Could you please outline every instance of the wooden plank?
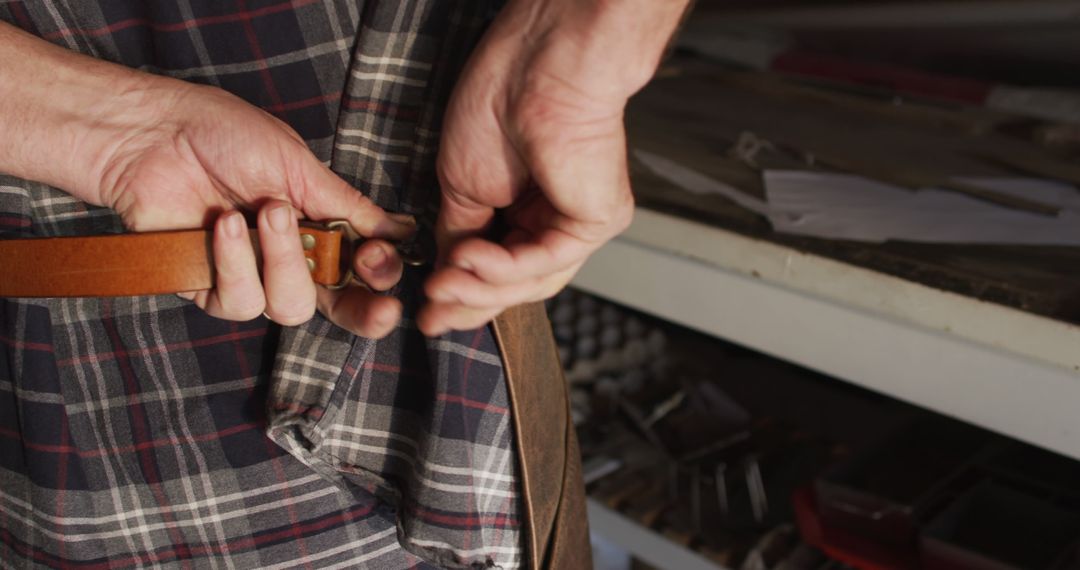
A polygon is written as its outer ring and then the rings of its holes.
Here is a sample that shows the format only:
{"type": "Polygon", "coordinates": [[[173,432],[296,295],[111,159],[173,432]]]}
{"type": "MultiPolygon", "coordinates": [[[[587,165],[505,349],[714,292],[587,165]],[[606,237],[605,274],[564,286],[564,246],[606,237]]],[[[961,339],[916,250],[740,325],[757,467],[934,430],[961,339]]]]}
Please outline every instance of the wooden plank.
{"type": "MultiPolygon", "coordinates": [[[[656,81],[631,102],[627,117],[630,147],[662,155],[760,198],[765,194],[753,168],[730,164],[726,153],[742,131],[751,131],[763,137],[872,164],[912,164],[948,176],[1016,176],[1016,169],[981,157],[991,153],[1019,156],[1046,152],[1031,141],[996,133],[980,136],[903,121],[890,120],[871,113],[795,98],[779,100],[743,90],[717,79],[714,65],[677,59],[677,73],[656,81]]],[[[1067,321],[1080,323],[1080,248],[1045,246],[1009,246],[902,243],[870,244],[775,234],[763,218],[722,197],[689,194],[637,167],[632,173],[638,203],[659,211],[674,213],[694,220],[907,279],[941,289],[1067,321]]]]}
{"type": "Polygon", "coordinates": [[[1075,402],[1080,399],[1080,327],[948,292],[763,240],[639,208],[631,229],[596,253],[573,281],[574,286],[631,307],[850,382],[1076,458],[1080,458],[1080,415],[1075,413],[1075,402]]]}

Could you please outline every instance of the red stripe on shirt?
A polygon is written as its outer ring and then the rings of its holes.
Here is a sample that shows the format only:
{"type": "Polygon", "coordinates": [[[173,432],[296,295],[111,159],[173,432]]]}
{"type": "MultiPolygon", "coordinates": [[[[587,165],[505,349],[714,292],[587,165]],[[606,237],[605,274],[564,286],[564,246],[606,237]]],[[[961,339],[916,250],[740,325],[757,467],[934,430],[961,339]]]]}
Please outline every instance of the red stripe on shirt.
{"type": "Polygon", "coordinates": [[[63,28],[44,35],[45,39],[53,40],[77,34],[90,37],[101,37],[125,29],[140,26],[146,26],[156,31],[171,32],[183,31],[205,25],[221,24],[247,20],[298,8],[315,3],[319,0],[293,0],[289,2],[252,10],[240,11],[229,14],[190,19],[171,24],[156,23],[146,18],[133,18],[116,22],[106,26],[94,29],[80,28],[63,28]]]}

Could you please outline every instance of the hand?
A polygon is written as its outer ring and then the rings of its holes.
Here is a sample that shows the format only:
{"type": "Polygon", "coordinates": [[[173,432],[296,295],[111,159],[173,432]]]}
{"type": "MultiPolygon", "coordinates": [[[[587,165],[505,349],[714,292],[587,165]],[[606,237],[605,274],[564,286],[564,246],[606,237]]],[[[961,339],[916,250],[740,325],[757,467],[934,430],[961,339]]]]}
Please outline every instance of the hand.
{"type": "MultiPolygon", "coordinates": [[[[154,115],[165,119],[152,121],[115,144],[100,170],[99,202],[118,211],[128,228],[139,231],[185,228],[214,225],[213,250],[217,276],[215,289],[183,294],[213,316],[233,320],[249,320],[263,313],[279,324],[294,325],[309,320],[316,308],[341,327],[364,336],[379,337],[388,333],[400,318],[401,302],[355,286],[336,293],[316,286],[311,280],[298,236],[297,217],[322,220],[344,217],[365,237],[404,238],[414,229],[411,223],[385,213],[321,164],[292,129],[272,116],[219,89],[170,82],[154,89],[172,88],[168,96],[151,98],[165,102],[154,115]],[[261,282],[242,210],[255,211],[263,266],[261,282]]],[[[357,274],[372,290],[383,291],[395,285],[402,275],[402,263],[394,248],[383,240],[368,240],[357,250],[353,265],[357,274]]]]}
{"type": "Polygon", "coordinates": [[[537,2],[513,0],[500,14],[477,49],[459,81],[447,111],[438,163],[442,202],[437,227],[440,264],[425,286],[429,301],[417,318],[421,330],[429,335],[481,326],[511,305],[549,298],[566,285],[591,253],[628,226],[634,209],[627,168],[623,111],[628,97],[646,83],[686,5],[684,1],[596,3],[578,0],[537,2]],[[498,242],[485,239],[498,208],[509,231],[498,242]]]}
{"type": "MultiPolygon", "coordinates": [[[[186,294],[210,314],[225,319],[248,320],[262,313],[287,326],[310,319],[316,307],[339,326],[363,336],[378,337],[390,332],[400,317],[400,301],[356,287],[338,293],[315,287],[310,277],[297,232],[297,216],[318,220],[346,218],[359,234],[371,238],[403,239],[414,230],[410,222],[386,214],[320,163],[294,131],[273,117],[220,90],[156,76],[75,54],[0,22],[0,132],[0,171],[60,187],[86,202],[115,208],[128,228],[140,231],[214,226],[213,247],[217,276],[216,289],[186,294]],[[264,266],[261,282],[242,211],[257,212],[258,237],[264,266]]],[[[359,248],[353,262],[357,274],[374,290],[390,289],[401,277],[402,262],[388,242],[372,239],[359,248]]]]}

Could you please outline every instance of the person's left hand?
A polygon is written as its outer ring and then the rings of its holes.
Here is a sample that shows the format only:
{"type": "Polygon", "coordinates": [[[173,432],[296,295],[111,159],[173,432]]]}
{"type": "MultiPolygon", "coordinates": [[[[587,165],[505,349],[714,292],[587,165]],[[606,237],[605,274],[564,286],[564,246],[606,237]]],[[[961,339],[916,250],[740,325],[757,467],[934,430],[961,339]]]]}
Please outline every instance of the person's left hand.
{"type": "Polygon", "coordinates": [[[634,209],[627,166],[623,112],[628,98],[650,78],[668,39],[686,6],[686,0],[649,0],[608,3],[589,0],[512,0],[501,12],[471,58],[455,90],[446,115],[438,162],[442,202],[436,231],[441,263],[424,288],[430,301],[418,314],[418,326],[428,335],[479,327],[512,305],[549,298],[566,285],[590,255],[629,224],[634,209]],[[486,238],[499,208],[509,232],[497,242],[486,238]]]}

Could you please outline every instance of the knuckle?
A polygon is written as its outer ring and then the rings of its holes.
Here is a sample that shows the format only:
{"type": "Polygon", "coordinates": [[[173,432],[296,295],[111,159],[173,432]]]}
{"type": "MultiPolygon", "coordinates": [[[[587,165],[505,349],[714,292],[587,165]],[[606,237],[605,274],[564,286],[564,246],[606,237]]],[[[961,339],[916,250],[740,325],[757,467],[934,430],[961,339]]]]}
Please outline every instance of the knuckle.
{"type": "Polygon", "coordinates": [[[225,305],[235,308],[259,307],[260,313],[265,302],[261,284],[258,279],[258,275],[254,272],[250,275],[246,272],[241,272],[236,275],[226,275],[219,271],[216,288],[219,296],[225,305]]]}
{"type": "Polygon", "coordinates": [[[257,301],[245,300],[241,302],[234,302],[226,306],[226,310],[229,315],[230,320],[247,321],[254,319],[261,315],[265,309],[265,304],[261,297],[257,301]]]}
{"type": "Polygon", "coordinates": [[[315,303],[306,301],[302,303],[278,303],[268,304],[266,312],[275,322],[287,326],[293,326],[302,324],[313,318],[315,311],[315,303]]]}
{"type": "Polygon", "coordinates": [[[257,281],[257,271],[254,263],[249,263],[239,251],[224,251],[222,255],[215,258],[214,270],[217,274],[216,279],[219,287],[236,288],[249,287],[252,282],[257,281]]]}
{"type": "Polygon", "coordinates": [[[613,217],[612,226],[616,234],[623,232],[631,225],[634,214],[634,200],[631,195],[624,204],[618,207],[613,217]]]}
{"type": "Polygon", "coordinates": [[[348,206],[353,213],[350,219],[364,218],[371,215],[372,210],[379,209],[371,199],[361,192],[348,185],[345,181],[341,181],[341,191],[348,206]]]}
{"type": "Polygon", "coordinates": [[[602,207],[597,207],[596,211],[601,213],[600,217],[595,220],[595,227],[598,232],[598,237],[604,241],[621,233],[629,227],[633,219],[634,213],[634,197],[628,192],[607,200],[602,207]]]}
{"type": "Polygon", "coordinates": [[[142,218],[137,216],[124,216],[124,224],[127,228],[129,230],[136,233],[150,231],[154,229],[153,224],[149,223],[142,218]]]}
{"type": "Polygon", "coordinates": [[[310,151],[301,135],[287,123],[265,111],[265,116],[269,118],[276,126],[280,128],[296,148],[296,152],[310,151]]]}
{"type": "Polygon", "coordinates": [[[549,299],[555,296],[566,287],[566,282],[562,280],[552,283],[541,289],[539,297],[536,301],[540,301],[549,299]]]}
{"type": "Polygon", "coordinates": [[[444,152],[440,152],[439,156],[436,163],[436,173],[439,184],[444,190],[462,188],[462,177],[456,164],[451,161],[449,156],[444,152]]]}
{"type": "Polygon", "coordinates": [[[368,234],[374,231],[379,221],[385,218],[385,212],[368,197],[362,193],[349,187],[346,191],[350,214],[347,218],[354,229],[363,234],[368,234]]]}
{"type": "Polygon", "coordinates": [[[446,150],[446,146],[441,146],[438,154],[436,160],[435,168],[436,176],[441,184],[446,179],[450,169],[451,163],[451,158],[446,150]]]}
{"type": "Polygon", "coordinates": [[[311,321],[311,317],[315,315],[315,307],[308,308],[299,308],[295,309],[291,308],[284,310],[270,308],[267,312],[275,323],[287,326],[296,326],[311,321]]]}
{"type": "Polygon", "coordinates": [[[302,271],[307,273],[307,268],[299,241],[298,239],[295,249],[290,245],[281,245],[282,251],[268,252],[264,253],[264,257],[263,261],[264,272],[266,276],[277,276],[288,275],[302,271]]]}
{"type": "Polygon", "coordinates": [[[368,338],[374,338],[382,336],[382,328],[377,325],[369,323],[355,323],[348,328],[352,333],[358,336],[368,338]]]}
{"type": "Polygon", "coordinates": [[[373,201],[369,197],[358,191],[350,190],[349,194],[352,196],[356,206],[366,208],[371,208],[376,207],[373,201]]]}

